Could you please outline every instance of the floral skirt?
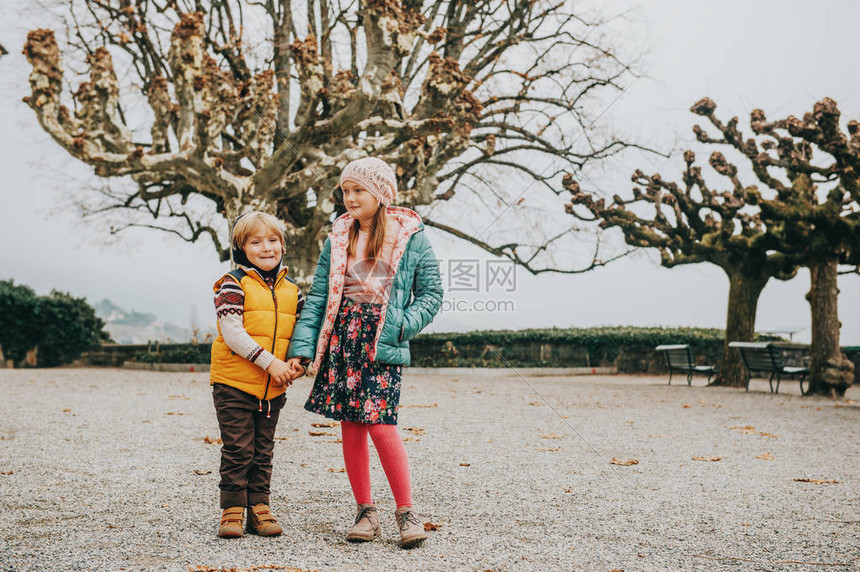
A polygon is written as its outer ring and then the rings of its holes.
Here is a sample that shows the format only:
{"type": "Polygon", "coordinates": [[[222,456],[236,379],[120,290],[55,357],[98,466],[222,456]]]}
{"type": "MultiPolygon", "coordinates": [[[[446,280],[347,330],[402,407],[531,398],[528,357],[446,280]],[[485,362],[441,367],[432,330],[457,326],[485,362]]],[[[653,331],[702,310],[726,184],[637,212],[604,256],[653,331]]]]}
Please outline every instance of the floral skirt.
{"type": "Polygon", "coordinates": [[[401,385],[402,366],[371,361],[368,357],[373,344],[381,312],[381,304],[360,303],[345,297],[337,315],[326,354],[317,373],[313,387],[304,408],[334,420],[380,424],[396,424],[401,385]]]}

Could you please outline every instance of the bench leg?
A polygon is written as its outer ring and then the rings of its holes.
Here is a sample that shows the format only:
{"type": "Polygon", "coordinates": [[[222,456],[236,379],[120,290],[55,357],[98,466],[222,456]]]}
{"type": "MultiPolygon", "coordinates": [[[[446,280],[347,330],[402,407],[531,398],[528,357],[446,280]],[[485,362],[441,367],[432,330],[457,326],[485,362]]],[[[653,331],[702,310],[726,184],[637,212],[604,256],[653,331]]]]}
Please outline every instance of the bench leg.
{"type": "Polygon", "coordinates": [[[751,373],[748,369],[747,372],[745,387],[745,391],[749,392],[749,386],[751,378],[751,373]]]}
{"type": "Polygon", "coordinates": [[[688,387],[691,386],[692,377],[693,373],[691,369],[690,371],[687,372],[687,377],[688,387]]]}
{"type": "Polygon", "coordinates": [[[771,372],[769,379],[769,385],[771,393],[774,393],[773,378],[774,378],[775,372],[771,372]]]}
{"type": "Polygon", "coordinates": [[[800,386],[801,394],[804,396],[811,394],[811,385],[807,380],[807,386],[805,390],[804,389],[804,381],[806,380],[807,374],[802,374],[801,377],[800,382],[800,386]]]}
{"type": "Polygon", "coordinates": [[[668,385],[671,385],[672,374],[672,370],[670,368],[669,372],[669,376],[668,385]]]}

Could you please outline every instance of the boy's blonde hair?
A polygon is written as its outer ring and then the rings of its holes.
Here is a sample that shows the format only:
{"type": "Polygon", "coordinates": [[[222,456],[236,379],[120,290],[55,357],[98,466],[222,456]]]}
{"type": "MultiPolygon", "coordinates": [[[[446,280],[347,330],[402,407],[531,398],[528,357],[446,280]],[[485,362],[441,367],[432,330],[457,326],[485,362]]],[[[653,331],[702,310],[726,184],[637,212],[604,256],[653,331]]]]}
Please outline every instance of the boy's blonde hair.
{"type": "Polygon", "coordinates": [[[283,223],[273,215],[259,211],[252,211],[241,216],[237,219],[234,225],[231,242],[233,249],[243,249],[245,243],[253,231],[260,225],[262,225],[279,236],[282,248],[285,252],[286,248],[283,223]]]}

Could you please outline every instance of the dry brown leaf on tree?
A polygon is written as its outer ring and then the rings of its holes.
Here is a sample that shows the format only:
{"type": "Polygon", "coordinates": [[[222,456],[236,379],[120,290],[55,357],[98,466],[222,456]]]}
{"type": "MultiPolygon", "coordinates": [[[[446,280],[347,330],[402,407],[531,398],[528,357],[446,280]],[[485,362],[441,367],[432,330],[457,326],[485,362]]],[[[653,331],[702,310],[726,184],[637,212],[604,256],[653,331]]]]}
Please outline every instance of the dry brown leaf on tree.
{"type": "Polygon", "coordinates": [[[693,455],[692,460],[696,461],[715,462],[719,461],[723,458],[719,456],[712,456],[708,457],[700,456],[694,456],[693,455]]]}
{"type": "Polygon", "coordinates": [[[639,461],[635,459],[630,459],[624,460],[613,457],[611,461],[611,464],[622,466],[627,466],[638,465],[639,461]]]}
{"type": "Polygon", "coordinates": [[[835,480],[831,479],[817,479],[799,478],[795,478],[794,481],[815,484],[840,484],[840,481],[835,480]]]}

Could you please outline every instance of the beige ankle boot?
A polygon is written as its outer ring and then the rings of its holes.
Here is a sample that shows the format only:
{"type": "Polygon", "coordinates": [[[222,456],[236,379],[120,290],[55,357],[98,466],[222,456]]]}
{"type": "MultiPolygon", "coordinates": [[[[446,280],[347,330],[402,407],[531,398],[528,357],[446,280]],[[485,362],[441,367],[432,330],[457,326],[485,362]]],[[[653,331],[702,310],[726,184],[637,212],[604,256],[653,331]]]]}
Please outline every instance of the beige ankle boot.
{"type": "Polygon", "coordinates": [[[346,540],[352,542],[364,542],[371,541],[375,538],[380,535],[380,528],[377,509],[375,505],[371,504],[359,504],[357,508],[357,513],[353,526],[347,535],[346,540]]]}
{"type": "Polygon", "coordinates": [[[395,512],[395,516],[401,536],[400,547],[406,549],[417,547],[428,537],[424,530],[423,524],[412,510],[411,507],[401,507],[395,512]]]}

